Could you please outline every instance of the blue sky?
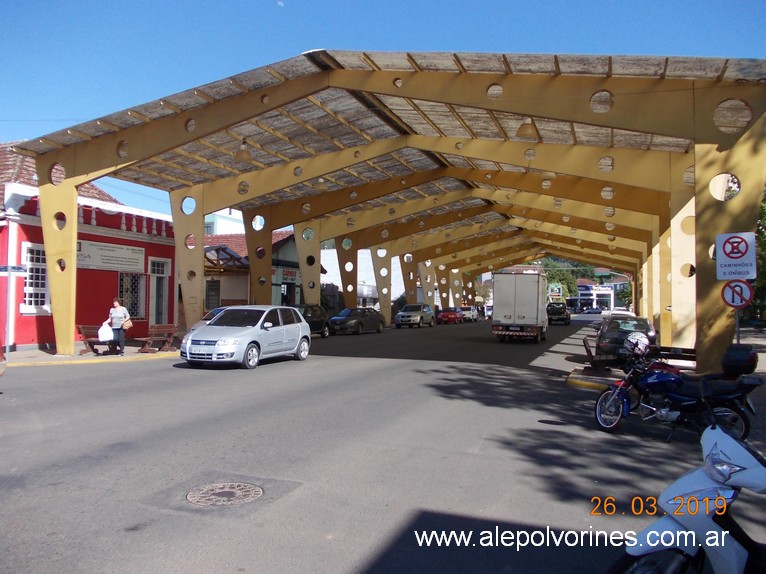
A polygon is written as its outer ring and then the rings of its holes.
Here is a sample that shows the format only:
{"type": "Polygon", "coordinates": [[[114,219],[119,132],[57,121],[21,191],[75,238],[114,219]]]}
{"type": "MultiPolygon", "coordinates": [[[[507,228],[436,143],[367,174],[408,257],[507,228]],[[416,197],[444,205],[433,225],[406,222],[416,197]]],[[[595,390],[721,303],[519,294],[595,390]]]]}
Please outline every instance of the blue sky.
{"type": "MultiPolygon", "coordinates": [[[[0,72],[0,142],[31,139],[104,115],[319,48],[377,51],[429,51],[688,56],[750,58],[766,58],[766,0],[663,0],[610,1],[546,0],[433,1],[417,0],[232,0],[210,1],[103,0],[0,0],[0,52],[3,56],[0,72]]],[[[165,193],[101,179],[98,184],[125,204],[165,213],[170,213],[165,193]]]]}

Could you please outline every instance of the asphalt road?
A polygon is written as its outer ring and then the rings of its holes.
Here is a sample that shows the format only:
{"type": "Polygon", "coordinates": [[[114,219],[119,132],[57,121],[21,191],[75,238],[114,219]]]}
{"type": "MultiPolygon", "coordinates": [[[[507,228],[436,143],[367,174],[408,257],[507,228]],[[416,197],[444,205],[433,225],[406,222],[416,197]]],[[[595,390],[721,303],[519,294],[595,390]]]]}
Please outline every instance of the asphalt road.
{"type": "MultiPolygon", "coordinates": [[[[190,369],[177,359],[140,362],[10,368],[0,383],[0,573],[174,573],[179,572],[326,573],[493,572],[590,574],[604,570],[620,551],[601,542],[597,548],[588,544],[588,532],[638,530],[652,521],[645,516],[631,516],[630,500],[655,494],[682,471],[700,463],[696,437],[680,431],[666,444],[664,427],[628,422],[622,432],[611,436],[597,431],[591,417],[595,393],[566,387],[565,374],[582,363],[581,324],[551,327],[548,342],[500,344],[490,335],[488,322],[315,339],[308,361],[266,361],[254,371],[224,368],[190,369]],[[584,545],[508,548],[496,537],[504,532],[548,531],[555,533],[586,532],[584,545]],[[420,547],[414,533],[435,530],[472,532],[471,546],[420,547]],[[598,500],[615,496],[619,510],[614,516],[594,516],[598,500]],[[186,497],[196,500],[247,501],[237,505],[198,506],[186,497]],[[207,486],[218,493],[205,498],[207,486]]],[[[762,522],[763,501],[745,496],[737,504],[749,526],[762,522]]],[[[763,449],[763,423],[758,421],[755,436],[763,449]]]]}

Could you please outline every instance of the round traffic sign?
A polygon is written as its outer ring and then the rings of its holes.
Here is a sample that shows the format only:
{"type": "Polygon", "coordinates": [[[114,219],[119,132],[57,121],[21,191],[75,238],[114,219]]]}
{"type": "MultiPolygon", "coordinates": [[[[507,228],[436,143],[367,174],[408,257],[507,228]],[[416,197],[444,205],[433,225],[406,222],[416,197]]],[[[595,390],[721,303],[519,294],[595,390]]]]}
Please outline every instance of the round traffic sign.
{"type": "Polygon", "coordinates": [[[750,303],[754,295],[753,287],[747,281],[741,280],[730,280],[725,283],[722,289],[721,295],[724,302],[729,306],[737,309],[745,307],[750,303]]]}

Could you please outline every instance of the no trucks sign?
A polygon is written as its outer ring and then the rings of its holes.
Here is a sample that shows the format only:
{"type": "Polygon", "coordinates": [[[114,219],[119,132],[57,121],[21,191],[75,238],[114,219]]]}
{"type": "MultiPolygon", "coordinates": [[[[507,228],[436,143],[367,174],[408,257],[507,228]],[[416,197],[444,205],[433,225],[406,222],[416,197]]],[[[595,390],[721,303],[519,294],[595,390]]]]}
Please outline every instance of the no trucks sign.
{"type": "Polygon", "coordinates": [[[756,248],[755,233],[751,232],[719,234],[716,239],[716,259],[717,279],[726,281],[740,279],[756,279],[756,248]]]}

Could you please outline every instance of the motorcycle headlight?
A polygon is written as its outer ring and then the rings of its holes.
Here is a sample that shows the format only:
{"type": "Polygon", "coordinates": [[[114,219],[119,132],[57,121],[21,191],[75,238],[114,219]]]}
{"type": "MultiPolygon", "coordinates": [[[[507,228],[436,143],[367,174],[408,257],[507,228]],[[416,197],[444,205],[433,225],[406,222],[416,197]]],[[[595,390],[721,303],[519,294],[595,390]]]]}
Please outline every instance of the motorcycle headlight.
{"type": "Polygon", "coordinates": [[[221,338],[223,339],[219,339],[216,343],[216,346],[231,346],[236,345],[240,342],[238,338],[221,338]]]}
{"type": "Polygon", "coordinates": [[[725,483],[736,473],[746,469],[726,459],[724,454],[715,446],[708,454],[705,458],[704,464],[704,468],[707,474],[714,480],[725,483]]]}

